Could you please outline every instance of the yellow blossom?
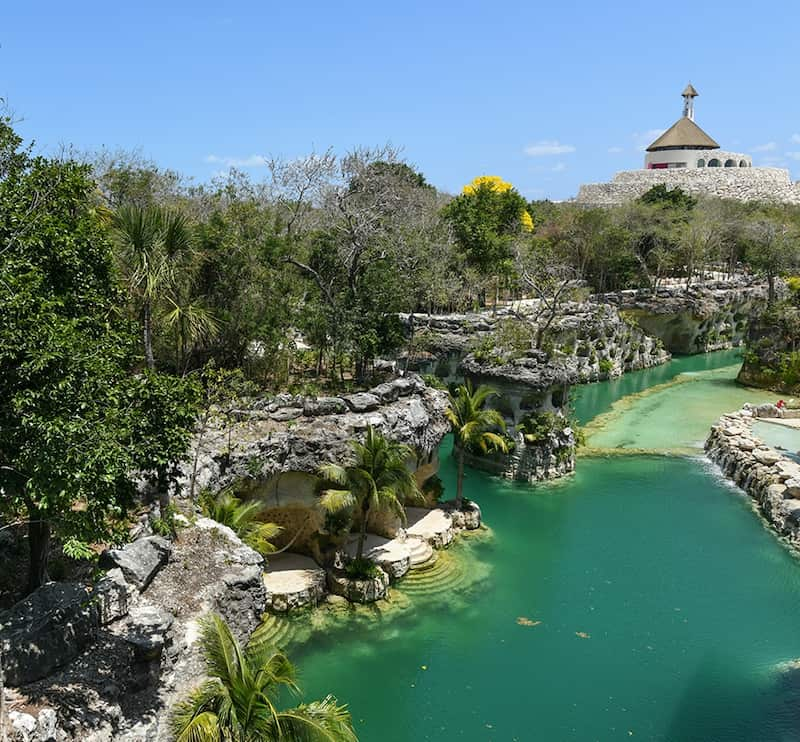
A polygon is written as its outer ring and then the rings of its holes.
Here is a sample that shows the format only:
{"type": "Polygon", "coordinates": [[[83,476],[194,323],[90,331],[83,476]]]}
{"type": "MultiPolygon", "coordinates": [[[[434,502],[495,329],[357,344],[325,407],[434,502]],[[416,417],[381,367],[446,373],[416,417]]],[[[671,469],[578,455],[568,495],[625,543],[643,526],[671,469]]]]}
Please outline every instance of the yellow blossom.
{"type": "Polygon", "coordinates": [[[523,210],[520,216],[520,220],[522,229],[527,232],[532,232],[534,228],[534,223],[532,218],[530,214],[527,210],[523,210]]]}
{"type": "Polygon", "coordinates": [[[483,186],[487,186],[492,190],[498,193],[503,193],[511,190],[512,185],[498,176],[478,176],[463,188],[463,194],[472,195],[483,186]]]}

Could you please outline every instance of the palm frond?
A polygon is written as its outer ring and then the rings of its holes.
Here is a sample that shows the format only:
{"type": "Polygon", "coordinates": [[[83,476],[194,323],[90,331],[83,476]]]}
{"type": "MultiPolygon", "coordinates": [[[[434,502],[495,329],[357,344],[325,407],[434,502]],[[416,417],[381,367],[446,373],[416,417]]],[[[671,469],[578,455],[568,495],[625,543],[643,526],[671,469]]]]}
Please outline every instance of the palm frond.
{"type": "Polygon", "coordinates": [[[358,742],[352,726],[352,719],[346,705],[339,705],[334,697],[329,695],[325,699],[280,712],[279,716],[280,730],[280,739],[289,742],[358,742]]]}
{"type": "Polygon", "coordinates": [[[349,508],[353,507],[357,504],[356,499],[350,490],[340,490],[331,489],[322,491],[319,500],[320,506],[326,511],[330,513],[336,513],[349,508]]]}

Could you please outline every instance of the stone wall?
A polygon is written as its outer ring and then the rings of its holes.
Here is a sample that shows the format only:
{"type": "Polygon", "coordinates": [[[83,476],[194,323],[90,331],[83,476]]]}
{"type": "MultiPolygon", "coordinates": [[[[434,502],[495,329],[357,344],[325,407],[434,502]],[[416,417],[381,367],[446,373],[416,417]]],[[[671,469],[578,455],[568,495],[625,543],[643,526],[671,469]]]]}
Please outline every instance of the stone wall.
{"type": "Polygon", "coordinates": [[[616,174],[611,182],[582,185],[576,199],[578,203],[594,206],[614,206],[634,200],[656,185],[663,184],[670,188],[680,188],[688,193],[742,201],[773,202],[800,204],[800,184],[791,181],[788,170],[776,168],[721,168],[643,170],[623,171],[616,174]]]}
{"type": "Polygon", "coordinates": [[[718,465],[725,476],[745,491],[755,502],[770,527],[794,548],[800,547],[800,465],[767,445],[754,435],[751,428],[753,420],[759,417],[780,417],[791,411],[778,410],[774,405],[767,404],[756,407],[747,404],[740,411],[725,415],[713,426],[704,447],[710,459],[718,465]]]}

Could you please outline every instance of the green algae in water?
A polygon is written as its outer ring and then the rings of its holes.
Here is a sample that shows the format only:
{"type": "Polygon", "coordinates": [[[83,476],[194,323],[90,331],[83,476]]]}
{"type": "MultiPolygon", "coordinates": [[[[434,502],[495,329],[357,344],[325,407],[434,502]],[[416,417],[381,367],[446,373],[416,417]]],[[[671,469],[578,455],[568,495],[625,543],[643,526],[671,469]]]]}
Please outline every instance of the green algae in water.
{"type": "Polygon", "coordinates": [[[701,448],[711,426],[721,414],[739,409],[745,402],[758,403],[775,398],[773,393],[741,386],[734,382],[740,365],[733,365],[707,371],[684,373],[663,384],[624,398],[614,403],[610,411],[596,418],[585,427],[587,450],[629,449],[636,451],[691,453],[693,449],[701,448]]]}

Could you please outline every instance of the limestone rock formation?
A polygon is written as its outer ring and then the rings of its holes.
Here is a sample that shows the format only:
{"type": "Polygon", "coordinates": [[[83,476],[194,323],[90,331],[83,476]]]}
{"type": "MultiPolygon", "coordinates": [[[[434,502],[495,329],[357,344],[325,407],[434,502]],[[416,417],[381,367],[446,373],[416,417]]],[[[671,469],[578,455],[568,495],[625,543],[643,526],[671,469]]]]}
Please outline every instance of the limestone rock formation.
{"type": "Polygon", "coordinates": [[[742,410],[722,416],[712,429],[705,443],[705,449],[710,459],[719,465],[724,475],[752,497],[768,524],[795,549],[800,546],[800,464],[766,445],[754,435],[751,428],[753,420],[759,417],[781,417],[789,412],[770,405],[745,405],[742,410]]]}
{"type": "MultiPolygon", "coordinates": [[[[240,638],[246,638],[260,622],[267,601],[262,580],[263,557],[242,543],[230,529],[202,517],[194,524],[180,530],[167,563],[158,561],[159,568],[142,580],[142,571],[113,568],[95,586],[91,594],[84,586],[50,583],[0,617],[8,683],[17,687],[15,692],[57,712],[57,719],[38,717],[36,725],[57,728],[54,734],[30,737],[33,742],[52,739],[92,742],[134,742],[169,739],[167,720],[172,704],[201,679],[203,666],[197,644],[197,621],[211,610],[221,614],[240,638]],[[29,612],[46,618],[31,622],[29,612]],[[141,590],[125,576],[145,585],[141,590]]],[[[143,539],[145,546],[129,545],[118,551],[140,554],[161,546],[158,541],[143,539]]],[[[129,561],[117,554],[118,563],[129,561]]]]}

